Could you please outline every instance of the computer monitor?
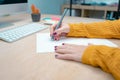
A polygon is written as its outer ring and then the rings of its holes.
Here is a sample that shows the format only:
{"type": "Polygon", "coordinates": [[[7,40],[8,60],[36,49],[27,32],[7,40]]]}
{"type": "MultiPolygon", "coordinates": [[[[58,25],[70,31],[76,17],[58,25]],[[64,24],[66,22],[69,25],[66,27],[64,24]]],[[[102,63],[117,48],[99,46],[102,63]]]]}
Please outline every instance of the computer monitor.
{"type": "MultiPolygon", "coordinates": [[[[0,0],[0,18],[2,18],[6,17],[10,15],[19,14],[25,12],[27,12],[28,9],[27,0],[0,0]]],[[[7,20],[3,21],[5,20],[0,20],[0,28],[4,28],[12,25],[14,24],[11,22],[16,21],[18,20],[7,20]]]]}
{"type": "Polygon", "coordinates": [[[27,0],[0,0],[0,16],[8,15],[13,14],[24,12],[28,10],[27,7],[28,9],[27,0]]]}

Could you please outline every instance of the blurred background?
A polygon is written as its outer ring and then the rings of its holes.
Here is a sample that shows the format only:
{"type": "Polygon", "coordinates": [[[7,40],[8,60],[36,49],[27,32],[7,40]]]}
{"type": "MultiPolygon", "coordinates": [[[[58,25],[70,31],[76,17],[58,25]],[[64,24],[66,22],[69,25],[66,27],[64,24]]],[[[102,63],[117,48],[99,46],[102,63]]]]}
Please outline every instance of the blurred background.
{"type": "MultiPolygon", "coordinates": [[[[120,1],[116,0],[72,0],[73,7],[72,12],[72,16],[88,17],[97,18],[103,18],[110,19],[114,19],[115,14],[117,10],[118,2],[120,1]],[[86,8],[86,9],[81,8],[80,5],[83,5],[84,8],[86,7],[86,8]],[[90,9],[89,9],[91,7],[93,7],[95,7],[90,9]],[[96,7],[97,6],[102,6],[100,7],[96,7]],[[87,7],[89,6],[89,8],[88,8],[87,7]],[[110,7],[105,7],[108,6],[110,7]],[[99,8],[98,10],[96,9],[99,8]],[[84,12],[82,12],[83,10],[84,12]],[[76,6],[78,7],[75,7],[76,6]]],[[[53,14],[60,15],[63,11],[63,7],[65,8],[69,8],[70,2],[70,0],[36,0],[32,1],[34,0],[29,0],[29,7],[31,4],[35,4],[38,8],[39,7],[41,11],[41,13],[46,14],[53,14]],[[65,7],[66,6],[68,7],[65,7]]],[[[69,15],[69,12],[66,14],[69,15]]]]}

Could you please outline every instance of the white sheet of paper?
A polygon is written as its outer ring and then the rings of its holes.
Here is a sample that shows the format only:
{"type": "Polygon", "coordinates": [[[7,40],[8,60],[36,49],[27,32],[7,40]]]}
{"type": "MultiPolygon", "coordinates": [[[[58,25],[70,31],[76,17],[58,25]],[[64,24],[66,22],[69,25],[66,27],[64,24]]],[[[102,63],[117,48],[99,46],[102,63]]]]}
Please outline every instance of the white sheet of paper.
{"type": "Polygon", "coordinates": [[[67,43],[81,45],[88,45],[88,43],[91,43],[97,45],[105,45],[113,47],[117,47],[117,45],[113,43],[108,40],[104,39],[95,39],[81,38],[68,38],[62,39],[58,41],[52,41],[49,33],[38,33],[37,36],[37,40],[36,44],[37,48],[36,46],[37,50],[36,49],[37,53],[50,52],[54,52],[54,46],[57,46],[62,44],[63,43],[67,43]]]}

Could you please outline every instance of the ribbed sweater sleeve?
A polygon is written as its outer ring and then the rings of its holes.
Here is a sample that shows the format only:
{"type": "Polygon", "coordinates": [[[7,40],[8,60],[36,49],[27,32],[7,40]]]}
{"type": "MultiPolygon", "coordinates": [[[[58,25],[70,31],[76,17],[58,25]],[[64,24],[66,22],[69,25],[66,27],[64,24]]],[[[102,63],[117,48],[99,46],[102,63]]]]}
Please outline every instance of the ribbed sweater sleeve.
{"type": "Polygon", "coordinates": [[[70,28],[70,31],[67,36],[70,37],[68,36],[75,37],[81,37],[96,38],[120,38],[120,20],[116,20],[112,21],[105,21],[101,22],[87,23],[83,23],[69,24],[70,28]]]}
{"type": "Polygon", "coordinates": [[[90,45],[92,46],[88,46],[88,47],[85,51],[82,57],[82,63],[88,64],[94,66],[102,68],[103,70],[110,73],[114,76],[115,80],[120,80],[120,49],[118,48],[109,47],[101,45],[90,45]]]}

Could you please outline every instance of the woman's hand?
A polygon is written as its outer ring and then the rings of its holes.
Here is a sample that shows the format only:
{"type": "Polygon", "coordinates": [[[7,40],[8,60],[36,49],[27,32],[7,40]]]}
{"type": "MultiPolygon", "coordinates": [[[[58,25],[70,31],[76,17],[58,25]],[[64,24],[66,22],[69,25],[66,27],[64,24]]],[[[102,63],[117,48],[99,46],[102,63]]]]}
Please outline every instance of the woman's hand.
{"type": "Polygon", "coordinates": [[[54,36],[54,40],[58,40],[62,37],[67,35],[67,34],[70,30],[70,28],[68,24],[63,23],[60,27],[59,29],[55,30],[55,28],[57,24],[52,25],[50,29],[50,36],[54,36]]]}
{"type": "Polygon", "coordinates": [[[56,51],[55,57],[59,59],[71,60],[81,62],[81,59],[84,52],[87,47],[88,46],[80,45],[68,44],[64,43],[60,46],[55,46],[55,53],[56,51]]]}

